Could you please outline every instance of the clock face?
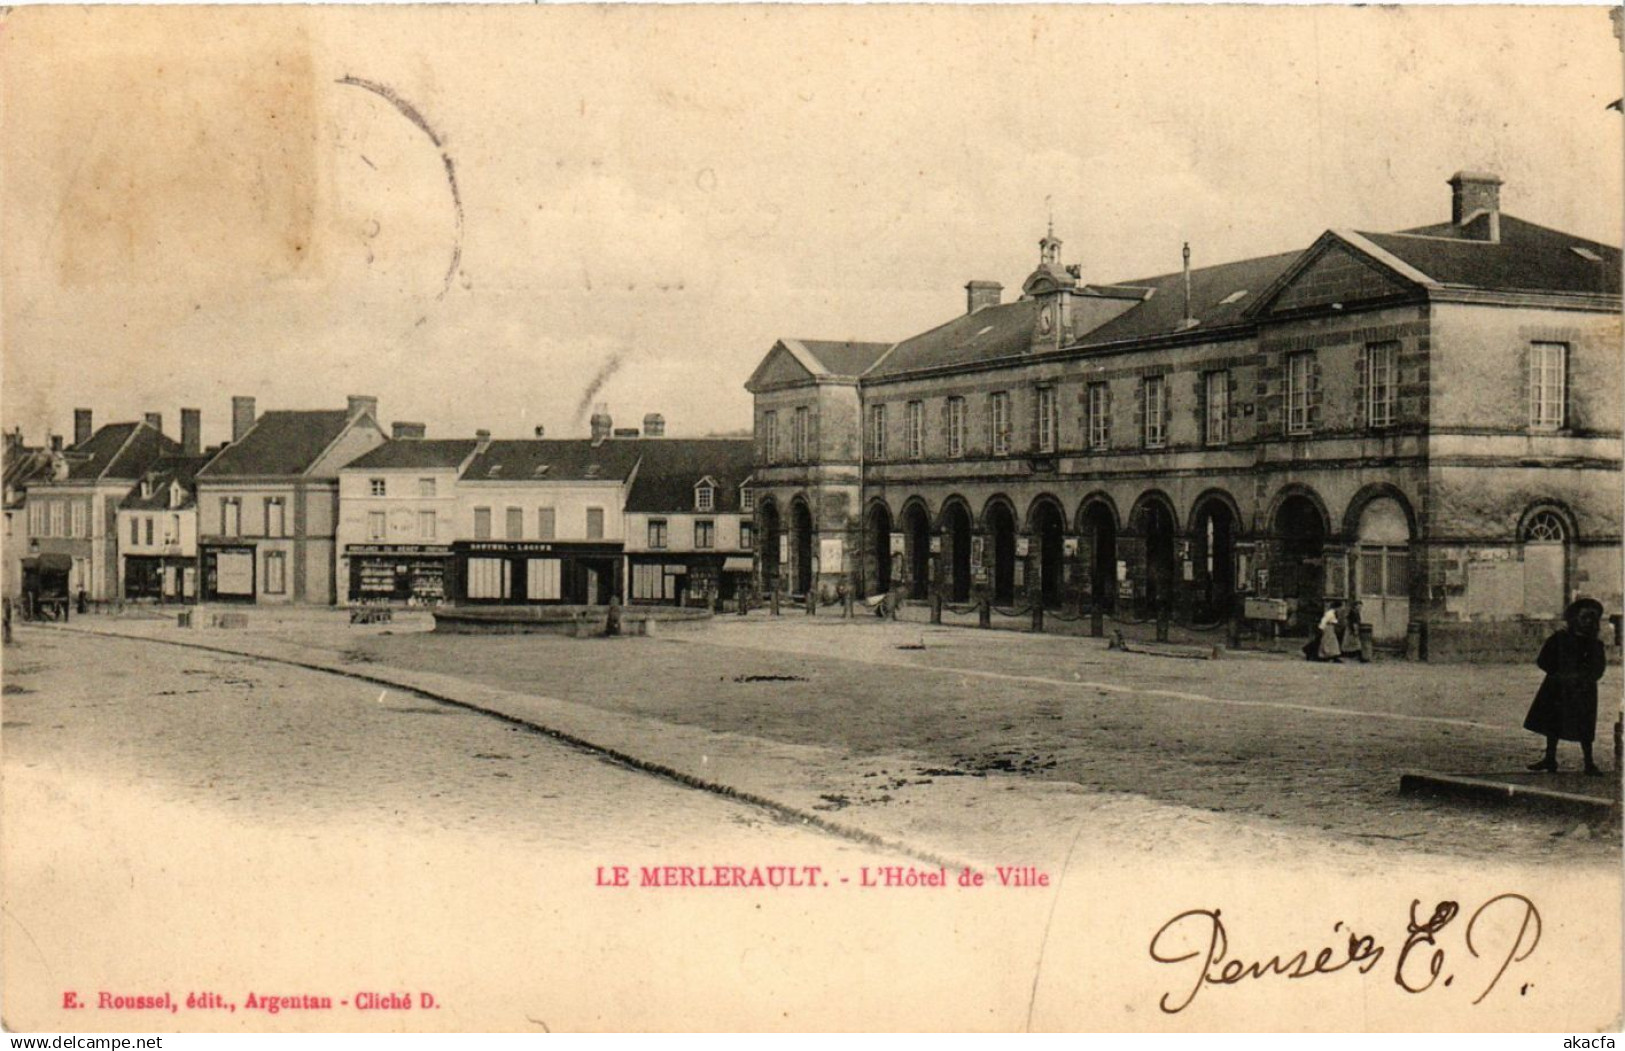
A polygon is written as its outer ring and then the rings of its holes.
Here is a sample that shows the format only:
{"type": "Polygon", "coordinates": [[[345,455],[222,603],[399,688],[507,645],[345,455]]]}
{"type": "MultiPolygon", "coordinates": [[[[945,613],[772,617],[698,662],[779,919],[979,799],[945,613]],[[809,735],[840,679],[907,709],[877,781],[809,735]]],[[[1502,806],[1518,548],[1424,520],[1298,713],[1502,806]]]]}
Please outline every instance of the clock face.
{"type": "Polygon", "coordinates": [[[1041,312],[1039,318],[1039,326],[1041,333],[1048,334],[1051,330],[1053,326],[1052,311],[1046,307],[1041,312]]]}

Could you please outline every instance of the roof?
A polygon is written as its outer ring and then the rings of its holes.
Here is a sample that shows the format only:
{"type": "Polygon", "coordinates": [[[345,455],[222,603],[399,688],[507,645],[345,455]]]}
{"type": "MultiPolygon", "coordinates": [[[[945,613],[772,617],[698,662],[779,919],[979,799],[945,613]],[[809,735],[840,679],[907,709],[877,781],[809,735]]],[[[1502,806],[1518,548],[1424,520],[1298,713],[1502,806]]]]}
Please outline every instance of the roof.
{"type": "Polygon", "coordinates": [[[277,410],[264,413],[241,439],[225,447],[198,475],[204,479],[298,475],[309,469],[344,430],[350,420],[348,410],[277,410]]]}
{"type": "MultiPolygon", "coordinates": [[[[70,483],[109,480],[133,480],[141,477],[155,460],[165,455],[178,455],[181,451],[181,445],[144,421],[104,425],[85,441],[72,447],[64,454],[68,467],[67,478],[52,480],[70,483]]],[[[41,476],[38,481],[48,481],[41,476]]]]}
{"type": "Polygon", "coordinates": [[[457,469],[479,444],[473,439],[391,439],[347,464],[345,469],[457,469]]]}
{"type": "Polygon", "coordinates": [[[794,344],[809,353],[826,374],[837,376],[859,376],[869,369],[892,345],[887,343],[847,341],[787,340],[786,345],[794,344]]]}
{"type": "Polygon", "coordinates": [[[1527,291],[1618,295],[1621,291],[1621,250],[1502,214],[1499,218],[1500,241],[1482,240],[1488,220],[1482,215],[1464,227],[1448,223],[1394,233],[1361,233],[1365,238],[1440,284],[1506,292],[1527,291]]]}
{"type": "Polygon", "coordinates": [[[153,463],[143,478],[143,483],[150,481],[152,489],[151,496],[140,497],[140,484],[133,492],[137,494],[122,501],[120,509],[137,510],[177,510],[195,504],[195,480],[198,473],[210,460],[209,456],[186,457],[174,456],[160,458],[153,463]],[[171,502],[172,486],[177,483],[182,487],[181,499],[176,502],[171,502]]]}
{"type": "Polygon", "coordinates": [[[702,479],[709,478],[716,484],[713,509],[718,513],[739,512],[739,487],[751,474],[754,463],[754,439],[715,438],[711,439],[649,439],[638,442],[642,455],[636,478],[627,498],[627,512],[692,512],[695,508],[695,487],[702,479]]]}
{"type": "Polygon", "coordinates": [[[521,439],[493,441],[469,463],[460,476],[460,480],[471,482],[501,482],[623,480],[630,476],[639,459],[640,441],[609,439],[597,444],[588,439],[521,439]]]}
{"type": "Polygon", "coordinates": [[[885,375],[923,368],[967,363],[1023,354],[1030,349],[1039,306],[1038,299],[1027,299],[1005,304],[988,306],[973,313],[961,315],[931,330],[900,342],[874,370],[874,375],[885,375]]]}
{"type": "Polygon", "coordinates": [[[7,444],[4,450],[3,467],[3,492],[10,500],[6,506],[11,507],[21,506],[23,494],[29,484],[37,480],[49,480],[51,476],[51,457],[49,452],[42,448],[7,444]]]}
{"type": "Polygon", "coordinates": [[[1189,314],[1196,324],[1185,325],[1186,312],[1183,270],[1134,281],[1116,283],[1116,289],[1125,286],[1149,288],[1152,293],[1138,305],[1080,337],[1074,345],[1091,346],[1153,337],[1183,331],[1212,330],[1238,323],[1247,307],[1302,255],[1301,250],[1191,270],[1191,302],[1189,314]]]}

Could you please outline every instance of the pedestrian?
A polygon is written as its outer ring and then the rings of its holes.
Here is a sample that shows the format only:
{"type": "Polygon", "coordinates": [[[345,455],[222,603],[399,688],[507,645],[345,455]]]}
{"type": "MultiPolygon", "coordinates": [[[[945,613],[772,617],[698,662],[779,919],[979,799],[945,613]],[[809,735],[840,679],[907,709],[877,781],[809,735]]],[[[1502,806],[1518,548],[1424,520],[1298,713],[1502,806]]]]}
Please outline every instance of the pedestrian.
{"type": "Polygon", "coordinates": [[[1598,700],[1597,684],[1607,668],[1603,644],[1598,636],[1603,612],[1602,603],[1583,597],[1572,602],[1564,612],[1565,628],[1553,634],[1544,644],[1535,663],[1546,675],[1524,720],[1524,728],[1547,738],[1544,758],[1528,766],[1531,771],[1557,772],[1556,750],[1559,740],[1577,741],[1582,747],[1585,774],[1594,775],[1603,773],[1594,762],[1592,748],[1595,735],[1598,700]]]}
{"type": "Polygon", "coordinates": [[[1348,643],[1348,648],[1357,654],[1359,660],[1363,663],[1369,662],[1369,653],[1362,631],[1362,603],[1358,600],[1351,600],[1345,618],[1348,643]]]}
{"type": "Polygon", "coordinates": [[[1319,640],[1318,659],[1322,661],[1341,663],[1342,648],[1339,643],[1338,628],[1339,624],[1338,611],[1341,603],[1337,600],[1332,600],[1328,605],[1319,622],[1318,629],[1319,640]]]}

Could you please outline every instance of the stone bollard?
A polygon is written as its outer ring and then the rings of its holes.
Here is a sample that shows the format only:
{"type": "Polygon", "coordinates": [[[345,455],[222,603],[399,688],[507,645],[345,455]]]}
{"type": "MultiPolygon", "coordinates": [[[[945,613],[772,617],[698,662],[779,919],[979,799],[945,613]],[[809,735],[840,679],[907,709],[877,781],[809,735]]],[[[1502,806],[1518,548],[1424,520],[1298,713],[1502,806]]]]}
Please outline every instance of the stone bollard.
{"type": "Polygon", "coordinates": [[[1156,627],[1156,641],[1161,642],[1167,642],[1169,638],[1170,619],[1168,608],[1164,605],[1158,608],[1156,627]]]}
{"type": "Polygon", "coordinates": [[[942,598],[939,591],[933,590],[931,596],[930,619],[930,623],[934,625],[942,625],[942,598]]]}
{"type": "Polygon", "coordinates": [[[1373,656],[1374,646],[1373,625],[1362,622],[1359,626],[1358,653],[1359,659],[1363,662],[1369,662],[1373,656]]]}
{"type": "Polygon", "coordinates": [[[1032,604],[1031,619],[1031,629],[1033,633],[1042,633],[1044,629],[1044,608],[1041,600],[1035,598],[1032,604]]]}
{"type": "Polygon", "coordinates": [[[987,629],[991,628],[991,602],[989,598],[984,597],[979,600],[978,609],[978,628],[987,629]]]}
{"type": "Polygon", "coordinates": [[[817,601],[816,586],[810,586],[805,597],[805,613],[810,616],[816,615],[817,601]]]}
{"type": "Polygon", "coordinates": [[[842,615],[843,619],[852,619],[854,616],[854,597],[851,591],[843,589],[842,597],[842,615]]]}
{"type": "Polygon", "coordinates": [[[748,600],[748,594],[742,587],[737,594],[737,616],[744,616],[747,614],[748,600]]]}
{"type": "Polygon", "coordinates": [[[1233,612],[1227,623],[1227,644],[1230,649],[1239,649],[1241,645],[1242,625],[1242,616],[1233,612]]]}
{"type": "Polygon", "coordinates": [[[771,615],[777,617],[781,615],[779,590],[775,587],[771,592],[771,615]]]}
{"type": "Polygon", "coordinates": [[[1103,609],[1097,602],[1090,606],[1090,636],[1098,638],[1104,636],[1104,616],[1103,609]]]}
{"type": "Polygon", "coordinates": [[[621,633],[621,612],[619,606],[613,604],[608,607],[606,618],[605,633],[606,637],[618,637],[621,633]]]}

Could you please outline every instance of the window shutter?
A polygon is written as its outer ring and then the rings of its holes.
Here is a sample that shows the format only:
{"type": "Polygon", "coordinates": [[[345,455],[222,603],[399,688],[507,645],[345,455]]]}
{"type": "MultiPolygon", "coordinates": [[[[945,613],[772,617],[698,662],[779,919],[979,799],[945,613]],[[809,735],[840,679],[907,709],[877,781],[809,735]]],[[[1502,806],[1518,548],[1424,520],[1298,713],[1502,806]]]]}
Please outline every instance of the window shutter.
{"type": "Polygon", "coordinates": [[[818,407],[815,403],[808,411],[806,459],[810,463],[818,462],[820,458],[819,451],[819,414],[818,407]]]}

